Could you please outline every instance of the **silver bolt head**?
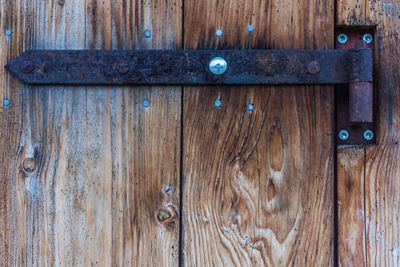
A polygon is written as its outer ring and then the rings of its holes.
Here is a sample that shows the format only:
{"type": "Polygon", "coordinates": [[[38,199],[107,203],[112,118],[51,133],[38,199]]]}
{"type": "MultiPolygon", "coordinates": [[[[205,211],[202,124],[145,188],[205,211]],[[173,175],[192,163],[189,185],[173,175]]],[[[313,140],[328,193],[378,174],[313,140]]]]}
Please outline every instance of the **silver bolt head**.
{"type": "Polygon", "coordinates": [[[144,34],[146,38],[150,38],[151,36],[151,31],[149,30],[145,30],[144,34]]]}
{"type": "Polygon", "coordinates": [[[339,132],[338,136],[340,140],[345,141],[349,138],[349,132],[346,130],[343,130],[339,131],[339,132]]]}
{"type": "Polygon", "coordinates": [[[252,111],[254,109],[254,105],[252,104],[248,104],[247,108],[248,108],[249,111],[252,111]]]}
{"type": "Polygon", "coordinates": [[[220,107],[222,103],[223,102],[219,99],[215,100],[214,106],[216,107],[220,107]]]}
{"type": "Polygon", "coordinates": [[[226,60],[224,58],[220,57],[215,57],[210,61],[209,66],[209,68],[212,73],[216,75],[220,75],[224,73],[227,69],[228,65],[226,60]]]}
{"type": "Polygon", "coordinates": [[[223,32],[222,29],[217,29],[216,31],[216,35],[217,37],[221,37],[223,32]]]}
{"type": "Polygon", "coordinates": [[[363,135],[365,140],[367,141],[371,141],[374,137],[374,135],[373,131],[370,130],[366,130],[363,135]]]}
{"type": "Polygon", "coordinates": [[[247,28],[248,33],[249,32],[253,32],[254,30],[254,26],[252,25],[248,25],[247,28]]]}
{"type": "Polygon", "coordinates": [[[11,36],[12,35],[12,31],[9,29],[8,28],[5,32],[6,37],[7,36],[11,36]]]}
{"type": "Polygon", "coordinates": [[[337,38],[338,42],[341,44],[343,44],[347,43],[348,39],[347,35],[343,33],[342,33],[338,35],[337,38]]]}
{"type": "Polygon", "coordinates": [[[367,33],[365,34],[364,34],[362,38],[365,43],[370,44],[372,43],[373,39],[372,35],[368,33],[367,33]]]}

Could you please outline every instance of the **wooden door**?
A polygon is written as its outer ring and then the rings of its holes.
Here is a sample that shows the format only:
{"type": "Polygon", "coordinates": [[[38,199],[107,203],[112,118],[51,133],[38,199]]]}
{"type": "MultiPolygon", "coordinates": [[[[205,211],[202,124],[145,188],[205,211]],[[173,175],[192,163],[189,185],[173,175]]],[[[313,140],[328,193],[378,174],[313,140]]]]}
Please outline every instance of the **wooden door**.
{"type": "Polygon", "coordinates": [[[0,67],[0,244],[0,266],[333,266],[399,266],[400,175],[398,143],[399,128],[398,41],[400,3],[395,1],[341,0],[269,1],[156,0],[0,0],[0,66],[28,49],[281,49],[334,49],[336,26],[359,25],[375,27],[376,59],[378,146],[336,149],[334,86],[206,86],[164,87],[159,86],[121,87],[25,86],[0,67]]]}

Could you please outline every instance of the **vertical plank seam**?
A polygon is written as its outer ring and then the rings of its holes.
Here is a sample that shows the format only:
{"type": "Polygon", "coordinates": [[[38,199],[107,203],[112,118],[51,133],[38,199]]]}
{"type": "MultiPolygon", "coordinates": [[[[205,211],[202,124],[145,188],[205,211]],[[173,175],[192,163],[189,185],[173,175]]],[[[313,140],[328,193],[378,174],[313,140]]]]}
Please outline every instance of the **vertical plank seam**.
{"type": "MultiPolygon", "coordinates": [[[[338,192],[338,154],[337,139],[335,138],[336,134],[333,134],[334,138],[333,144],[335,148],[333,158],[333,172],[334,170],[333,179],[333,214],[333,252],[333,266],[338,267],[339,265],[339,225],[338,192]]],[[[333,107],[334,111],[334,117],[332,122],[333,126],[332,128],[335,133],[337,132],[336,125],[336,106],[334,103],[333,107]]],[[[334,93],[336,95],[336,89],[334,93]]],[[[335,9],[336,11],[336,6],[335,9]]],[[[335,100],[335,95],[334,98],[335,100]]]]}
{"type": "MultiPolygon", "coordinates": [[[[332,124],[334,142],[333,169],[334,172],[333,177],[333,202],[334,200],[333,207],[333,235],[334,233],[333,242],[333,266],[338,267],[340,259],[339,258],[339,220],[338,197],[338,150],[336,134],[337,132],[336,116],[337,112],[336,101],[336,95],[337,91],[335,85],[334,89],[335,89],[333,98],[334,102],[333,106],[334,114],[332,124]]],[[[333,14],[334,20],[333,18],[334,28],[334,46],[336,50],[335,35],[336,37],[336,27],[338,24],[338,0],[334,0],[333,14]]]]}
{"type": "Polygon", "coordinates": [[[179,196],[179,250],[179,256],[178,263],[179,267],[183,267],[183,247],[182,249],[183,243],[183,211],[184,181],[183,176],[184,152],[184,135],[183,131],[184,127],[184,120],[183,122],[184,116],[183,114],[184,110],[183,106],[184,96],[184,88],[185,87],[181,86],[181,127],[180,132],[181,130],[180,137],[180,166],[179,189],[180,187],[179,196]]]}
{"type": "MultiPolygon", "coordinates": [[[[180,108],[181,112],[180,116],[181,121],[180,138],[180,166],[179,189],[179,236],[178,241],[179,245],[178,252],[178,263],[179,267],[183,267],[183,215],[184,217],[183,211],[184,189],[184,142],[184,90],[184,86],[181,86],[181,99],[180,108]]],[[[184,5],[186,0],[181,0],[181,21],[182,19],[181,26],[181,41],[180,48],[182,49],[184,48],[185,24],[184,16],[185,12],[184,5]]]]}
{"type": "Polygon", "coordinates": [[[367,149],[368,148],[364,147],[363,160],[363,167],[364,171],[363,176],[363,194],[364,214],[363,218],[364,234],[364,259],[366,266],[368,266],[367,243],[368,242],[367,237],[367,216],[366,197],[366,175],[367,159],[366,161],[367,155],[367,149]]]}

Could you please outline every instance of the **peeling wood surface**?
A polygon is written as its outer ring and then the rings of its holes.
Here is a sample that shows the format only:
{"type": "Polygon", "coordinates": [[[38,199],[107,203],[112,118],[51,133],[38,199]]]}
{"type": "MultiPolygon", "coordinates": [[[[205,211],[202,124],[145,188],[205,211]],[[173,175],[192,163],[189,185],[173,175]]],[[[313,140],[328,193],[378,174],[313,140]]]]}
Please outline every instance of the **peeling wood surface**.
{"type": "MultiPolygon", "coordinates": [[[[184,91],[184,151],[183,246],[183,266],[333,266],[334,249],[333,210],[333,87],[233,87],[186,87],[184,91]],[[214,101],[221,99],[221,107],[214,107],[214,101]],[[248,103],[255,105],[251,113],[247,108],[248,103]]],[[[270,48],[274,49],[313,48],[328,49],[334,45],[333,34],[333,1],[205,1],[185,0],[184,47],[189,49],[202,48],[270,48]],[[224,32],[219,38],[214,35],[219,27],[224,32]],[[248,24],[254,25],[254,31],[250,33],[246,30],[248,24]]]]}
{"type": "MultiPolygon", "coordinates": [[[[341,200],[341,213],[344,212],[344,206],[351,207],[344,213],[349,214],[356,212],[353,208],[362,208],[361,204],[356,204],[359,199],[365,199],[365,208],[359,212],[362,216],[352,218],[348,216],[349,220],[340,222],[339,233],[339,256],[342,266],[352,266],[354,258],[359,258],[369,266],[400,266],[400,164],[400,152],[398,147],[400,127],[400,89],[398,85],[400,81],[400,75],[398,71],[400,49],[398,45],[399,41],[398,33],[400,29],[400,5],[398,1],[347,0],[337,2],[337,23],[344,25],[376,25],[375,51],[376,59],[376,82],[378,93],[378,108],[377,112],[378,134],[378,145],[366,148],[363,156],[353,158],[346,169],[351,169],[351,180],[355,181],[351,198],[347,198],[346,203],[341,200]],[[350,240],[347,235],[348,231],[359,233],[365,232],[365,243],[360,244],[360,238],[350,240]],[[353,14],[361,13],[359,18],[353,14]],[[357,248],[352,250],[348,248],[357,248]]],[[[338,162],[354,154],[354,149],[338,151],[338,162]]],[[[338,177],[339,182],[346,182],[347,177],[338,177]]]]}
{"type": "MultiPolygon", "coordinates": [[[[53,88],[24,86],[0,69],[0,97],[9,96],[12,104],[2,109],[0,115],[0,260],[0,266],[114,266],[177,265],[179,257],[179,194],[181,111],[181,87],[164,88],[148,87],[139,88],[115,87],[61,87],[53,88]],[[151,105],[145,109],[141,102],[147,98],[151,105]]],[[[80,0],[62,1],[58,0],[12,1],[0,0],[0,65],[27,49],[56,49],[179,48],[181,44],[182,15],[180,1],[157,2],[148,1],[80,0]],[[145,29],[152,30],[152,38],[145,38],[143,34],[145,29]],[[4,36],[5,29],[11,29],[13,33],[9,38],[4,36]]]]}

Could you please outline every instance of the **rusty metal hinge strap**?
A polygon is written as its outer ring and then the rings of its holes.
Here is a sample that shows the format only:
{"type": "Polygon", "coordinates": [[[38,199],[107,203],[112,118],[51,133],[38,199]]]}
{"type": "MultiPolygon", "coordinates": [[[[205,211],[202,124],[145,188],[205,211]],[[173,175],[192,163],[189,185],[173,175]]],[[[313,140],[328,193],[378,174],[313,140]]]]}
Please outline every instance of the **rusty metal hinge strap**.
{"type": "Polygon", "coordinates": [[[152,84],[167,85],[201,85],[224,84],[342,84],[358,82],[373,82],[371,49],[364,49],[346,50],[41,50],[27,51],[10,62],[6,68],[23,81],[29,84],[106,85],[152,84]],[[224,59],[227,65],[226,70],[220,75],[215,75],[210,69],[210,61],[217,57],[224,59]]]}

